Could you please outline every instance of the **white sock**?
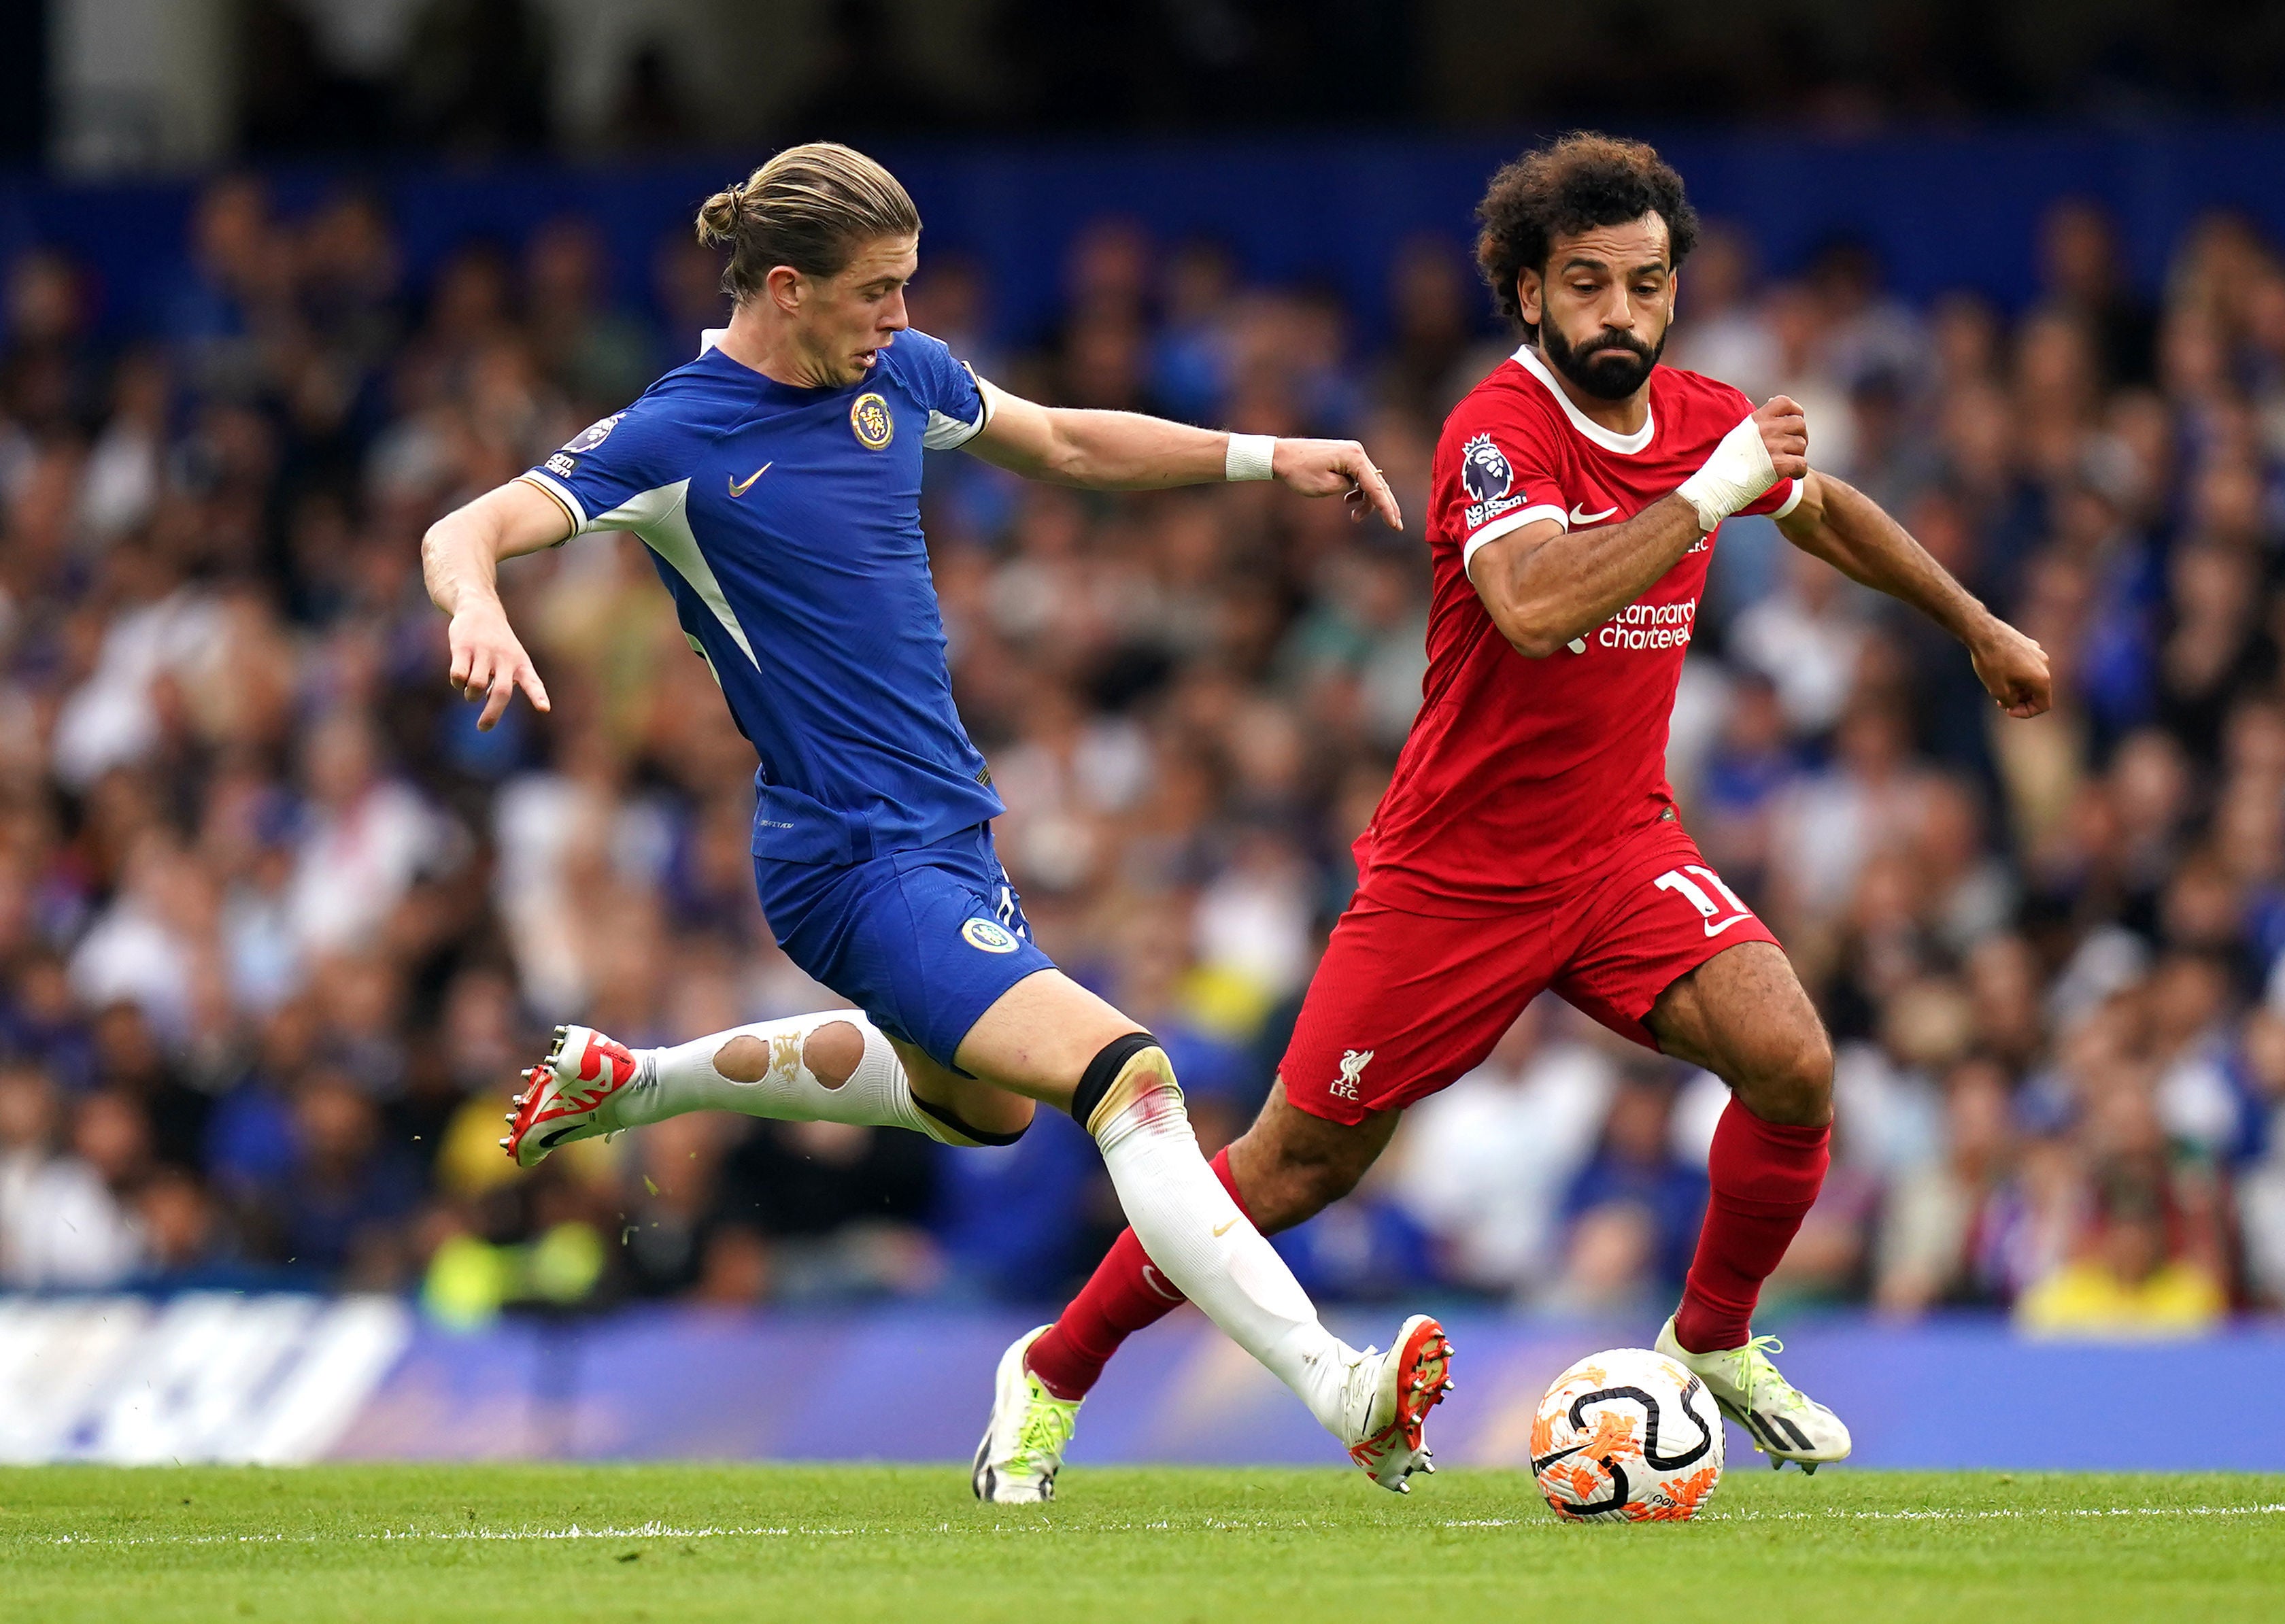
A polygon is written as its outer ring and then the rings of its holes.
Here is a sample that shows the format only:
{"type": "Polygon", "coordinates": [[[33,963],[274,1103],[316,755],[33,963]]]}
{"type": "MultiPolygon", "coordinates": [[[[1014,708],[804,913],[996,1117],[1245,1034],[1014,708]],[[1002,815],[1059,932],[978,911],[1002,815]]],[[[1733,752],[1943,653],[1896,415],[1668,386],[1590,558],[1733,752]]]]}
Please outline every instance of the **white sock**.
{"type": "Polygon", "coordinates": [[[899,1127],[941,1139],[937,1124],[915,1104],[902,1063],[886,1037],[860,1011],[833,1010],[735,1028],[676,1046],[635,1052],[639,1076],[615,1104],[617,1126],[632,1128],[695,1110],[721,1110],[768,1118],[899,1127]],[[837,1087],[827,1086],[807,1067],[803,1052],[811,1034],[836,1022],[854,1027],[863,1036],[863,1055],[847,1079],[837,1087]],[[744,1036],[758,1040],[767,1056],[766,1071],[753,1082],[739,1082],[717,1070],[717,1060],[732,1041],[744,1036]]]}
{"type": "Polygon", "coordinates": [[[1223,1331],[1279,1377],[1334,1436],[1348,1443],[1344,1386],[1356,1353],[1323,1327],[1307,1295],[1285,1264],[1236,1204],[1202,1153],[1161,1051],[1138,1053],[1090,1122],[1127,1218],[1155,1266],[1223,1331]]]}

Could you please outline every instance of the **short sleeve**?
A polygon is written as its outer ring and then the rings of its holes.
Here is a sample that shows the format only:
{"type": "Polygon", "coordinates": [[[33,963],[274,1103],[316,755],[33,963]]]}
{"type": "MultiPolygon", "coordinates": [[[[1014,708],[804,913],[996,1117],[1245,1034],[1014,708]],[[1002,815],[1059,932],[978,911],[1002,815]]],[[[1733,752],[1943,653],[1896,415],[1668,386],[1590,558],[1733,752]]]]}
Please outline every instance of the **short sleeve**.
{"type": "Polygon", "coordinates": [[[1527,413],[1510,411],[1499,414],[1480,413],[1453,421],[1445,429],[1449,451],[1434,496],[1443,533],[1457,538],[1464,570],[1483,545],[1543,519],[1567,525],[1567,511],[1559,479],[1559,463],[1546,428],[1527,413]]]}
{"type": "Polygon", "coordinates": [[[947,345],[930,335],[913,331],[899,341],[896,347],[908,347],[912,353],[908,383],[916,400],[929,413],[923,443],[928,450],[951,450],[964,445],[987,425],[990,407],[973,370],[952,354],[947,345]]]}
{"type": "Polygon", "coordinates": [[[688,433],[655,396],[647,396],[628,408],[590,425],[522,478],[554,498],[567,511],[577,534],[597,530],[637,529],[650,514],[644,498],[671,486],[688,475],[688,433]]]}
{"type": "Polygon", "coordinates": [[[1779,481],[1739,511],[1744,514],[1764,515],[1781,519],[1789,514],[1802,499],[1802,481],[1788,478],[1779,481]]]}

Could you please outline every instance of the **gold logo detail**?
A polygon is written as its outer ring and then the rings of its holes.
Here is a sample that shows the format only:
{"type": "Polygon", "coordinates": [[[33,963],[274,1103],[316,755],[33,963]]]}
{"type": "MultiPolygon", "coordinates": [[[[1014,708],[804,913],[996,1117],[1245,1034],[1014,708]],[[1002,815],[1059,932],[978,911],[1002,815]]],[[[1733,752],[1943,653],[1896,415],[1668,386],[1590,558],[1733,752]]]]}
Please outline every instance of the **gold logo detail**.
{"type": "Polygon", "coordinates": [[[741,498],[773,463],[766,463],[742,482],[734,479],[728,480],[728,494],[734,499],[741,498]]]}
{"type": "Polygon", "coordinates": [[[868,392],[857,396],[851,408],[851,424],[856,438],[868,449],[878,451],[888,446],[893,435],[893,420],[884,398],[879,393],[868,392]]]}
{"type": "Polygon", "coordinates": [[[1213,1237],[1218,1238],[1233,1228],[1238,1220],[1236,1216],[1212,1229],[1213,1237]]]}
{"type": "Polygon", "coordinates": [[[1009,953],[1017,951],[1020,941],[1010,931],[993,922],[979,918],[970,918],[962,925],[961,933],[970,945],[980,950],[995,953],[1009,953]]]}

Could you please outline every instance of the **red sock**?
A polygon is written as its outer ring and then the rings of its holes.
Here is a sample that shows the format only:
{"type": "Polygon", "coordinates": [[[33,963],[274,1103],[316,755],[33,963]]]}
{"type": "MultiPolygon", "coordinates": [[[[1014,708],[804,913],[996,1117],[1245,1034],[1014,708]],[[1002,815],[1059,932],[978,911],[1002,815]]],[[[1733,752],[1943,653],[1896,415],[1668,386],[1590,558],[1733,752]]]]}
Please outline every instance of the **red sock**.
{"type": "MultiPolygon", "coordinates": [[[[1122,1232],[1084,1287],[1053,1325],[1033,1344],[1026,1355],[1026,1367],[1056,1396],[1069,1400],[1085,1397],[1127,1336],[1157,1322],[1187,1299],[1154,1267],[1131,1228],[1122,1232]]],[[[1212,1167],[1243,1212],[1246,1208],[1229,1168],[1227,1148],[1213,1157],[1212,1167]]]]}
{"type": "Polygon", "coordinates": [[[1709,1157],[1710,1199],[1676,1322],[1676,1337],[1684,1349],[1697,1353],[1743,1345],[1762,1283],[1774,1271],[1818,1194],[1828,1165],[1830,1129],[1769,1123],[1753,1115],[1733,1098],[1719,1118],[1709,1157]]]}

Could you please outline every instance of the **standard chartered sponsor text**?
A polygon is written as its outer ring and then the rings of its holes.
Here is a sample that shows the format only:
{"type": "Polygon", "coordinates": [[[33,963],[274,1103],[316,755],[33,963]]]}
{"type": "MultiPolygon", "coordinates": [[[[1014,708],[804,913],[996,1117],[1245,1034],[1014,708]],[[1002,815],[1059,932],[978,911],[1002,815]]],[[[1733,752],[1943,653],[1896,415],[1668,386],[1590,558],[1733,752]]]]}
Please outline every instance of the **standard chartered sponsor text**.
{"type": "Polygon", "coordinates": [[[1634,603],[1621,610],[1600,628],[1595,639],[1599,647],[1627,650],[1656,650],[1684,647],[1691,640],[1697,601],[1693,600],[1667,604],[1634,603]]]}

